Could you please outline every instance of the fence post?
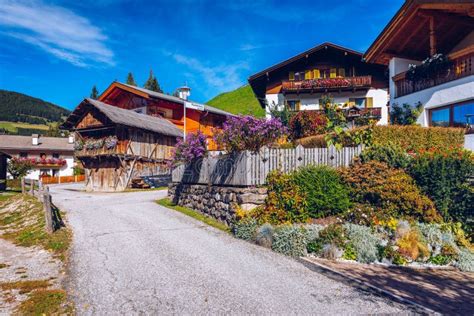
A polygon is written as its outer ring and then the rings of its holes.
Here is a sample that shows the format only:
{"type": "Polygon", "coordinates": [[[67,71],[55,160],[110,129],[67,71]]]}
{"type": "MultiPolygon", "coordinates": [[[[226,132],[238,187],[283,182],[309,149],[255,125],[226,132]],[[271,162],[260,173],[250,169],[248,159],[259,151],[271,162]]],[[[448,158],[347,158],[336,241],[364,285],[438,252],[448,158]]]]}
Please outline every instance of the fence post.
{"type": "Polygon", "coordinates": [[[23,176],[21,179],[21,186],[22,194],[25,194],[26,192],[25,182],[25,178],[23,176]]]}
{"type": "Polygon", "coordinates": [[[31,196],[34,196],[34,181],[32,178],[30,181],[30,192],[31,196]]]}
{"type": "Polygon", "coordinates": [[[44,189],[43,196],[43,206],[45,218],[45,229],[47,233],[53,233],[53,222],[51,196],[49,192],[49,188],[47,185],[44,189]]]}

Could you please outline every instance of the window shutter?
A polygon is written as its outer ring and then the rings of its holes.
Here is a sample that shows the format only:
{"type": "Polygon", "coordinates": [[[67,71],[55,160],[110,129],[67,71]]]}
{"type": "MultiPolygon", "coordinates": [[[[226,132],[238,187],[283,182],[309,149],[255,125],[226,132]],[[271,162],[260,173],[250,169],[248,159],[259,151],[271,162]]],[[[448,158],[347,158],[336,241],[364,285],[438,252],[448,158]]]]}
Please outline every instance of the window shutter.
{"type": "Polygon", "coordinates": [[[294,81],[295,79],[295,73],[293,72],[289,72],[289,79],[290,81],[294,81]]]}
{"type": "Polygon", "coordinates": [[[337,76],[337,69],[335,68],[331,68],[330,71],[330,78],[336,78],[337,76]]]}
{"type": "Polygon", "coordinates": [[[345,77],[345,69],[344,68],[340,68],[338,69],[339,73],[339,77],[345,77]]]}
{"type": "Polygon", "coordinates": [[[373,97],[369,97],[367,98],[366,99],[366,107],[368,108],[372,108],[373,106],[373,97]]]}
{"type": "Polygon", "coordinates": [[[314,69],[313,72],[313,78],[318,79],[316,78],[321,78],[320,71],[319,69],[314,69]]]}
{"type": "Polygon", "coordinates": [[[351,107],[355,106],[355,98],[349,98],[349,103],[347,104],[351,107]]]}
{"type": "Polygon", "coordinates": [[[312,72],[310,71],[305,71],[305,78],[306,80],[311,79],[312,79],[312,72]]]}
{"type": "Polygon", "coordinates": [[[301,102],[302,101],[298,100],[296,102],[296,111],[300,111],[301,106],[301,102]]]}

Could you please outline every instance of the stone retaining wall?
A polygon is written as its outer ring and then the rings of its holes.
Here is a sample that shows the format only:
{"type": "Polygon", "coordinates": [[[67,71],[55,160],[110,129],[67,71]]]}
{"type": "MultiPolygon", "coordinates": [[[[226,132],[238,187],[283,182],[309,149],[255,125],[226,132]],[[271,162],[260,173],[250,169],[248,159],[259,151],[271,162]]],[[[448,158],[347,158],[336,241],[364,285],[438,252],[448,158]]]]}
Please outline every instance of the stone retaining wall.
{"type": "Polygon", "coordinates": [[[267,192],[267,188],[261,188],[214,186],[195,184],[169,183],[168,197],[176,204],[182,206],[195,210],[213,217],[220,221],[229,225],[235,217],[236,206],[239,206],[246,211],[264,203],[267,192]]]}

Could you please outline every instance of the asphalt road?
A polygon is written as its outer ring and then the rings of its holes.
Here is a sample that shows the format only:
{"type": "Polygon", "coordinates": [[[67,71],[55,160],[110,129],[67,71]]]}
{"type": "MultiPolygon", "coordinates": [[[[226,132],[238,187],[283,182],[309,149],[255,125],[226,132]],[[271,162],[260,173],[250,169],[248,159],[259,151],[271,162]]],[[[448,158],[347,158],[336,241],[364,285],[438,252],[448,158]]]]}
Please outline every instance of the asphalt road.
{"type": "Polygon", "coordinates": [[[269,314],[329,314],[392,313],[407,312],[406,307],[379,296],[356,289],[328,278],[307,268],[297,261],[235,238],[175,211],[158,205],[153,201],[166,195],[165,191],[102,194],[81,192],[78,184],[50,186],[54,203],[67,213],[68,220],[74,231],[74,239],[70,262],[68,287],[76,304],[78,314],[110,315],[123,314],[269,314]]]}

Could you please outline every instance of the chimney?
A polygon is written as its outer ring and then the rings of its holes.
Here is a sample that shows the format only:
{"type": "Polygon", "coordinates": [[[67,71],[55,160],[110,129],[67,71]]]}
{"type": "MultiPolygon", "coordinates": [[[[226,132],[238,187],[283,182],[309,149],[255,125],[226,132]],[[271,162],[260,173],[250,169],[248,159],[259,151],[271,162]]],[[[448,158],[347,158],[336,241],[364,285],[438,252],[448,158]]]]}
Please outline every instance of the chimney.
{"type": "Polygon", "coordinates": [[[39,134],[32,134],[32,145],[35,146],[39,145],[39,134]]]}
{"type": "Polygon", "coordinates": [[[69,134],[68,138],[68,142],[69,144],[73,144],[75,139],[74,134],[69,134]]]}
{"type": "Polygon", "coordinates": [[[190,95],[190,91],[191,89],[186,85],[178,88],[177,87],[178,97],[185,100],[188,100],[188,98],[190,95]]]}

